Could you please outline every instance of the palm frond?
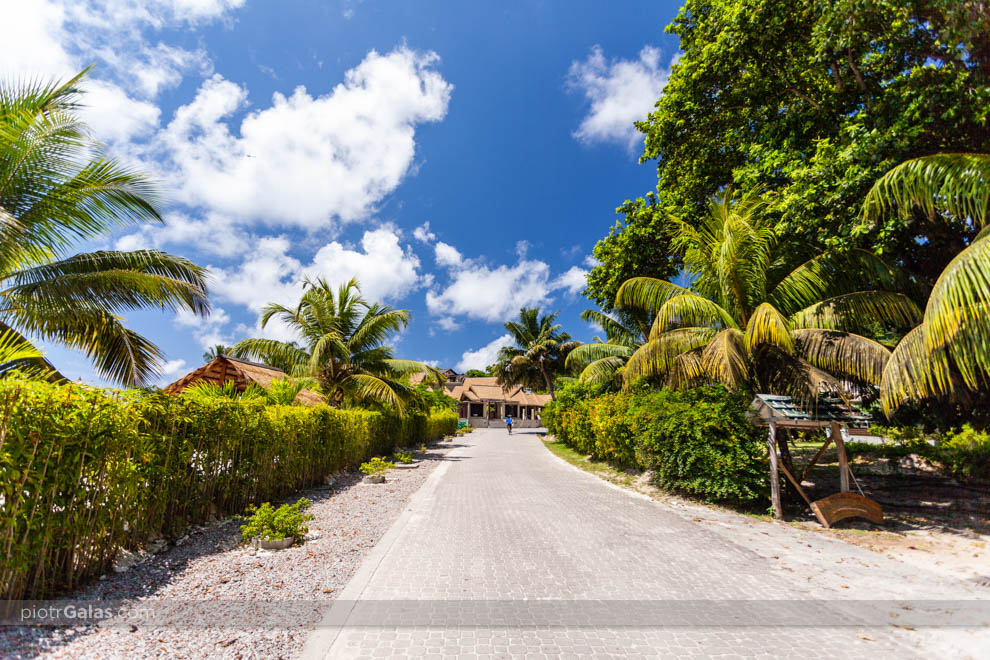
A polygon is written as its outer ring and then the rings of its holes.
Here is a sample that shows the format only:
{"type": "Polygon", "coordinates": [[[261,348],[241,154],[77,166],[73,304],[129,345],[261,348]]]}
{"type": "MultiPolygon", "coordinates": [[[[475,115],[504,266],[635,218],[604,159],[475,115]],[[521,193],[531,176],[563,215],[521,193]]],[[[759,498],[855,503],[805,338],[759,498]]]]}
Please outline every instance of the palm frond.
{"type": "Polygon", "coordinates": [[[829,298],[863,290],[865,284],[888,290],[896,290],[900,283],[898,274],[878,256],[866,250],[855,249],[842,253],[826,252],[813,257],[794,269],[770,290],[766,300],[787,316],[829,298]]]}
{"type": "Polygon", "coordinates": [[[970,153],[946,153],[912,159],[900,164],[888,172],[877,181],[866,196],[862,209],[863,223],[874,224],[892,211],[905,215],[913,208],[920,208],[930,217],[941,211],[961,220],[971,220],[977,228],[987,226],[990,203],[990,155],[970,153]]]}
{"type": "Polygon", "coordinates": [[[348,377],[342,385],[349,394],[357,400],[376,403],[385,407],[394,409],[400,412],[404,410],[404,403],[393,385],[381,378],[365,374],[355,374],[348,377]]]}
{"type": "Polygon", "coordinates": [[[880,388],[881,400],[884,411],[888,419],[903,402],[910,400],[921,401],[927,399],[952,395],[954,388],[950,367],[943,349],[930,350],[926,347],[923,326],[918,326],[907,334],[896,346],[883,371],[880,388]]]}
{"type": "Polygon", "coordinates": [[[588,364],[582,371],[579,376],[579,382],[587,384],[605,384],[614,382],[621,379],[622,371],[626,363],[626,358],[614,357],[604,357],[588,364]]]}
{"type": "Polygon", "coordinates": [[[735,328],[728,328],[715,335],[705,347],[701,355],[701,362],[704,370],[711,379],[722,383],[731,389],[744,389],[750,381],[749,375],[750,369],[749,365],[750,359],[746,346],[745,337],[741,331],[735,328]]]}
{"type": "Polygon", "coordinates": [[[730,328],[738,328],[736,321],[726,310],[710,299],[691,293],[674,296],[666,301],[658,311],[650,335],[651,339],[671,330],[683,327],[707,327],[715,329],[730,328]]]}
{"type": "Polygon", "coordinates": [[[748,320],[745,332],[745,340],[748,351],[753,352],[758,345],[769,344],[776,346],[781,350],[787,353],[791,353],[793,349],[789,323],[780,312],[769,303],[764,302],[758,306],[748,320]]]}
{"type": "Polygon", "coordinates": [[[815,328],[831,330],[854,331],[869,327],[875,323],[888,324],[898,328],[912,328],[921,321],[922,313],[916,303],[904,294],[886,291],[859,291],[827,299],[805,308],[792,316],[790,320],[794,328],[815,328]]]}
{"type": "Polygon", "coordinates": [[[630,307],[648,311],[651,315],[656,313],[665,303],[675,296],[692,293],[690,290],[667,281],[648,277],[637,277],[626,280],[620,287],[617,293],[615,303],[617,307],[630,307]]]}
{"type": "Polygon", "coordinates": [[[891,354],[889,350],[881,344],[871,339],[859,335],[836,331],[816,329],[800,329],[793,332],[798,354],[811,364],[832,374],[844,376],[863,382],[879,385],[881,380],[884,368],[891,354]]]}
{"type": "Polygon", "coordinates": [[[945,350],[960,373],[967,387],[974,390],[980,387],[981,380],[990,375],[990,237],[975,242],[959,253],[942,272],[932,290],[925,310],[923,328],[925,346],[930,351],[945,350]]]}
{"type": "Polygon", "coordinates": [[[634,353],[635,349],[628,346],[606,343],[591,343],[578,346],[568,354],[565,363],[567,369],[572,370],[602,359],[615,357],[627,359],[634,353]]]}

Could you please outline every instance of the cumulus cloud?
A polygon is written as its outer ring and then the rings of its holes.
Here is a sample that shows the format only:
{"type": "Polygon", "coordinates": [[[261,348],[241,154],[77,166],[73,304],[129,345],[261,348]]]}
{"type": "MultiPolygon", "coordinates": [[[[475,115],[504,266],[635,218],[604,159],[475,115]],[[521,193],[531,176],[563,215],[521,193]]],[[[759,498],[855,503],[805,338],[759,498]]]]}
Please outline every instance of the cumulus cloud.
{"type": "Polygon", "coordinates": [[[570,295],[575,295],[587,286],[586,276],[587,278],[587,271],[577,266],[573,266],[554,281],[554,287],[566,290],[570,295]]]}
{"type": "Polygon", "coordinates": [[[510,334],[505,334],[495,339],[477,350],[464,352],[460,360],[454,368],[459,372],[464,373],[471,369],[476,369],[483,370],[496,361],[500,349],[507,346],[512,346],[514,342],[510,334]]]}
{"type": "Polygon", "coordinates": [[[501,321],[511,316],[522,307],[536,305],[547,300],[551,291],[549,265],[540,261],[521,261],[513,266],[502,265],[494,268],[481,264],[473,264],[454,273],[448,286],[440,292],[428,291],[426,298],[427,306],[431,313],[445,317],[463,315],[473,318],[491,322],[501,321]]]}
{"type": "Polygon", "coordinates": [[[668,79],[673,59],[667,67],[660,65],[661,51],[657,48],[645,45],[636,60],[608,60],[600,46],[595,45],[585,60],[572,62],[567,78],[568,88],[583,94],[590,105],[588,114],[574,133],[575,138],[585,143],[612,142],[624,145],[631,150],[643,141],[642,134],[634,127],[634,122],[646,119],[660,95],[668,79]]]}
{"type": "Polygon", "coordinates": [[[160,370],[160,374],[165,377],[174,375],[183,370],[186,364],[186,361],[182,359],[177,359],[175,360],[167,360],[162,366],[160,370]]]}
{"type": "MultiPolygon", "coordinates": [[[[363,296],[370,301],[394,301],[423,285],[419,259],[409,248],[401,246],[398,230],[388,226],[364,232],[359,248],[334,241],[319,249],[308,265],[290,254],[291,243],[285,236],[261,238],[248,257],[234,268],[211,268],[214,280],[212,291],[221,298],[246,307],[257,314],[270,301],[290,306],[296,303],[303,292],[303,279],[321,277],[333,286],[343,284],[353,277],[358,278],[363,296]]],[[[281,339],[295,339],[276,325],[269,324],[266,335],[281,339]]]]}
{"type": "Polygon", "coordinates": [[[231,319],[227,312],[222,308],[214,307],[208,317],[200,317],[187,310],[180,310],[176,315],[174,321],[177,326],[191,330],[192,334],[204,349],[218,344],[227,344],[232,343],[231,335],[225,328],[229,323],[231,319]]]}
{"type": "Polygon", "coordinates": [[[249,91],[217,74],[205,81],[192,102],[179,108],[171,122],[162,132],[159,144],[182,202],[247,221],[310,229],[324,228],[335,219],[346,222],[366,218],[378,202],[395,189],[409,171],[415,155],[415,125],[444,119],[452,88],[433,67],[439,59],[435,53],[414,51],[403,46],[383,55],[373,50],[329,94],[314,97],[303,87],[297,87],[289,96],[274,93],[270,107],[247,114],[235,133],[227,123],[232,115],[246,106],[249,91]]]}
{"type": "Polygon", "coordinates": [[[435,254],[435,259],[438,265],[446,267],[456,267],[461,265],[463,257],[459,251],[453,246],[443,242],[437,242],[434,248],[435,254]]]}
{"type": "Polygon", "coordinates": [[[428,221],[421,225],[415,228],[413,232],[413,237],[418,241],[425,243],[430,243],[436,239],[436,234],[430,230],[430,222],[428,221]]]}

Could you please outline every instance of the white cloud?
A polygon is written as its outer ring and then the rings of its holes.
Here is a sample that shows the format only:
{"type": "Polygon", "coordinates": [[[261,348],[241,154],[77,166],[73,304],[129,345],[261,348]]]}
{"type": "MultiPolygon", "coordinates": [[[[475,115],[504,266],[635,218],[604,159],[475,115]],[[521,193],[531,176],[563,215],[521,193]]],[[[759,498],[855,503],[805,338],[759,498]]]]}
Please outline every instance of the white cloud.
{"type": "Polygon", "coordinates": [[[521,261],[513,266],[502,265],[492,269],[484,265],[472,264],[454,273],[450,284],[440,293],[429,291],[426,297],[427,307],[433,314],[446,317],[460,315],[492,322],[501,321],[511,316],[522,307],[536,305],[546,301],[551,291],[549,265],[539,261],[521,261]]]}
{"type": "Polygon", "coordinates": [[[507,346],[512,346],[514,342],[510,334],[505,334],[495,339],[477,350],[464,352],[460,360],[455,367],[458,372],[463,373],[471,369],[476,369],[483,370],[496,361],[500,349],[507,346]]]}
{"type": "MultiPolygon", "coordinates": [[[[290,306],[297,303],[303,291],[303,279],[321,277],[333,286],[343,284],[353,277],[358,278],[363,296],[371,302],[397,300],[424,284],[419,272],[420,262],[409,248],[400,246],[398,229],[386,226],[364,232],[359,248],[334,241],[318,250],[311,263],[305,264],[289,254],[291,243],[286,237],[267,237],[260,239],[248,257],[233,269],[212,268],[214,283],[211,289],[217,296],[257,313],[271,301],[290,306]]],[[[296,339],[289,330],[272,321],[262,335],[285,340],[296,339]]],[[[261,330],[259,326],[239,328],[242,333],[256,333],[261,330]]]]}
{"type": "Polygon", "coordinates": [[[231,336],[224,328],[230,322],[231,318],[223,308],[213,308],[209,317],[200,317],[187,310],[180,310],[176,315],[174,321],[177,326],[189,329],[203,348],[208,348],[217,344],[228,344],[233,343],[231,336]]]}
{"type": "Polygon", "coordinates": [[[419,286],[419,260],[408,248],[404,249],[400,246],[398,232],[394,229],[386,227],[375,230],[365,231],[361,241],[361,250],[350,249],[338,242],[332,242],[319,250],[313,260],[313,264],[304,270],[311,277],[322,277],[331,283],[344,283],[352,277],[357,278],[361,287],[362,295],[370,301],[395,300],[404,296],[419,286]]]}
{"type": "Polygon", "coordinates": [[[269,108],[247,114],[235,134],[226,121],[247,104],[248,90],[216,74],[204,82],[193,101],[177,110],[174,118],[163,131],[158,146],[168,163],[172,179],[182,201],[248,222],[312,229],[326,228],[334,219],[347,222],[367,218],[377,203],[396,188],[412,166],[415,153],[415,125],[440,120],[445,117],[452,88],[432,67],[439,61],[435,53],[414,51],[403,46],[383,55],[372,50],[328,95],[314,97],[298,86],[289,97],[276,92],[269,108]]]}
{"type": "Polygon", "coordinates": [[[565,289],[569,294],[574,295],[578,293],[587,286],[587,271],[577,266],[573,266],[554,281],[555,288],[565,289]]]}
{"type": "Polygon", "coordinates": [[[417,240],[424,243],[430,243],[436,239],[436,234],[430,230],[430,222],[428,221],[421,225],[415,228],[413,232],[413,237],[417,240]]]}
{"type": "Polygon", "coordinates": [[[434,248],[436,261],[439,265],[452,268],[461,265],[463,258],[460,252],[453,246],[443,242],[437,242],[434,248]]]}
{"type": "Polygon", "coordinates": [[[582,93],[590,104],[590,111],[573,135],[584,143],[601,142],[618,142],[632,150],[644,139],[635,127],[633,122],[644,120],[653,108],[667,81],[674,59],[666,69],[660,63],[661,52],[658,48],[646,46],[641,50],[637,60],[607,60],[600,46],[595,45],[586,60],[572,62],[567,78],[568,87],[582,93]]]}
{"type": "Polygon", "coordinates": [[[592,255],[590,255],[585,258],[583,262],[585,266],[589,268],[593,268],[597,266],[601,265],[601,263],[597,258],[592,255]]]}
{"type": "Polygon", "coordinates": [[[186,365],[186,361],[182,359],[178,359],[174,360],[169,360],[164,363],[161,368],[160,371],[161,376],[166,377],[174,375],[183,370],[186,365]]]}

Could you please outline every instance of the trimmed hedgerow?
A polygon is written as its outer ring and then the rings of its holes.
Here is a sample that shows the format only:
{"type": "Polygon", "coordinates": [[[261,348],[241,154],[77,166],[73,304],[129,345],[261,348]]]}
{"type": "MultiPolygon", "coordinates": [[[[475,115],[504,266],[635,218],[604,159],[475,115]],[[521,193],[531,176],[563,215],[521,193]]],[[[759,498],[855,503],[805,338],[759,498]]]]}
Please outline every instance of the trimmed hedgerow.
{"type": "Polygon", "coordinates": [[[753,426],[746,416],[749,400],[747,396],[729,393],[721,385],[683,390],[660,389],[630,393],[604,393],[577,384],[566,388],[544,411],[543,419],[550,433],[575,450],[622,467],[636,466],[653,472],[654,483],[663,488],[696,496],[708,501],[748,503],[765,497],[768,487],[764,433],[753,426]]]}
{"type": "Polygon", "coordinates": [[[456,432],[457,415],[449,410],[398,416],[376,412],[333,409],[327,406],[267,406],[257,401],[219,401],[204,403],[156,392],[132,391],[123,392],[10,378],[0,380],[0,550],[5,558],[0,567],[0,598],[41,598],[69,588],[106,571],[120,547],[132,547],[157,536],[173,537],[212,515],[240,512],[248,505],[283,498],[301,489],[321,483],[328,473],[355,467],[373,455],[390,455],[396,448],[424,443],[456,432]]]}

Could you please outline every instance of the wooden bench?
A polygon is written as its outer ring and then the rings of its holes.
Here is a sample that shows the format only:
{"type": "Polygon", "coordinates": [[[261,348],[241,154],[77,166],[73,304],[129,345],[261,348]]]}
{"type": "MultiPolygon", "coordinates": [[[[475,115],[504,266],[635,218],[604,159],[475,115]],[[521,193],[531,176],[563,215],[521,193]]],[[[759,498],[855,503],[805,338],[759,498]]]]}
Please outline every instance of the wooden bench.
{"type": "Polygon", "coordinates": [[[840,492],[810,503],[810,507],[822,524],[827,528],[831,527],[835,522],[852,517],[861,517],[880,526],[885,522],[882,510],[878,503],[864,496],[849,492],[840,492]]]}

